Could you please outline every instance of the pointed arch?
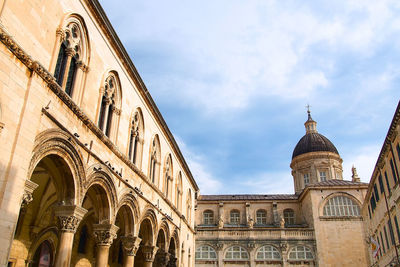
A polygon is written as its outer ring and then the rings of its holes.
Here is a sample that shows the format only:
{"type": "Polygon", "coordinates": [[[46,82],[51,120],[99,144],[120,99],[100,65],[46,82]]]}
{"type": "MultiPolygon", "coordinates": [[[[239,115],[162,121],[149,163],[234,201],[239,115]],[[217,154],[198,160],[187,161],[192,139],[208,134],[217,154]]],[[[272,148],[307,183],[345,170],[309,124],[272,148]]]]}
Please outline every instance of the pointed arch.
{"type": "Polygon", "coordinates": [[[160,168],[161,154],[161,150],[159,138],[157,134],[152,138],[152,140],[150,144],[150,151],[149,156],[150,154],[149,165],[149,180],[154,184],[158,186],[159,186],[159,176],[160,168]]]}
{"type": "Polygon", "coordinates": [[[171,200],[172,194],[173,174],[173,166],[172,157],[170,153],[166,156],[164,163],[163,176],[163,192],[167,198],[167,199],[171,200]]]}
{"type": "Polygon", "coordinates": [[[130,124],[130,130],[128,144],[128,157],[132,163],[136,165],[141,170],[142,157],[143,153],[144,135],[144,123],[143,114],[139,106],[133,113],[131,117],[130,124]]]}
{"type": "Polygon", "coordinates": [[[192,211],[192,192],[190,188],[188,190],[186,204],[186,212],[187,220],[189,223],[189,224],[191,223],[192,211]]]}
{"type": "Polygon", "coordinates": [[[98,117],[98,126],[109,139],[115,140],[119,123],[119,119],[121,114],[122,96],[122,92],[120,80],[117,71],[109,71],[105,76],[102,85],[100,89],[99,108],[98,117]]]}
{"type": "Polygon", "coordinates": [[[182,197],[183,191],[182,178],[182,174],[180,170],[177,175],[175,190],[175,206],[177,207],[178,211],[182,212],[182,197]]]}

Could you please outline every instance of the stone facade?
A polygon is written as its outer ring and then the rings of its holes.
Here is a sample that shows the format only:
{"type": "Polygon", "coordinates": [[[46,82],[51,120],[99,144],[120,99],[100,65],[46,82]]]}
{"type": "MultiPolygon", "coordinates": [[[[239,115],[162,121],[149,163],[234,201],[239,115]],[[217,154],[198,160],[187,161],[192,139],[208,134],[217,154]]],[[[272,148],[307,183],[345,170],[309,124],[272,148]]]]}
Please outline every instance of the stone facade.
{"type": "Polygon", "coordinates": [[[37,1],[2,1],[0,13],[0,137],[2,151],[0,155],[0,233],[0,266],[102,266],[182,266],[189,267],[194,265],[194,202],[198,187],[174,139],[124,48],[120,42],[97,0],[69,1],[37,1]]]}
{"type": "Polygon", "coordinates": [[[380,153],[371,178],[363,207],[363,216],[365,219],[366,240],[370,247],[368,251],[370,266],[400,266],[399,250],[400,244],[400,209],[399,205],[400,199],[399,179],[400,169],[400,102],[399,102],[387,135],[380,153]],[[374,244],[379,246],[374,254],[374,244]]]}
{"type": "Polygon", "coordinates": [[[202,267],[211,266],[249,266],[253,267],[270,266],[338,266],[367,266],[367,255],[362,216],[360,211],[368,185],[360,182],[354,167],[352,181],[342,181],[342,160],[332,143],[316,131],[316,122],[312,120],[309,112],[306,124],[306,134],[299,142],[294,151],[291,165],[294,182],[295,194],[282,195],[200,195],[197,201],[196,218],[196,266],[202,267]]]}

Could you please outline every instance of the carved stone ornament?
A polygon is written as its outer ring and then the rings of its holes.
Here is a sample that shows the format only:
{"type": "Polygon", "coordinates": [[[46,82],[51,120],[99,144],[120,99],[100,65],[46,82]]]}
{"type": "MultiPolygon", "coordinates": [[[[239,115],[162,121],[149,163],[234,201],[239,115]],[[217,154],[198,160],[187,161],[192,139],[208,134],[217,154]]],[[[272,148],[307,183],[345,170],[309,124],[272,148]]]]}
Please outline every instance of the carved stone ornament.
{"type": "Polygon", "coordinates": [[[86,214],[87,210],[81,207],[75,205],[69,206],[65,205],[61,205],[56,207],[55,208],[55,214],[59,219],[59,229],[62,231],[71,232],[75,233],[78,227],[80,222],[84,216],[86,214]]]}
{"type": "Polygon", "coordinates": [[[144,261],[147,262],[153,262],[157,251],[158,251],[158,247],[154,246],[144,246],[143,245],[142,250],[144,257],[144,261]]]}
{"type": "Polygon", "coordinates": [[[167,267],[176,267],[177,258],[175,256],[171,255],[170,254],[170,258],[169,261],[167,265],[167,267]]]}
{"type": "Polygon", "coordinates": [[[279,245],[282,251],[286,251],[287,249],[287,243],[280,243],[280,245],[279,245]]]}
{"type": "Polygon", "coordinates": [[[5,125],[3,122],[0,122],[0,133],[1,133],[5,125]]]}
{"type": "Polygon", "coordinates": [[[34,190],[38,187],[38,184],[35,183],[30,180],[26,180],[25,183],[24,191],[22,199],[21,208],[24,209],[29,203],[33,201],[33,194],[34,190]]]}
{"type": "Polygon", "coordinates": [[[251,250],[255,248],[255,243],[253,242],[249,242],[247,245],[248,249],[251,250]]]}
{"type": "Polygon", "coordinates": [[[116,234],[119,228],[115,225],[111,224],[97,224],[93,226],[93,232],[96,242],[98,246],[110,246],[112,243],[115,238],[116,240],[117,235],[116,234]]]}
{"type": "Polygon", "coordinates": [[[122,244],[123,248],[126,253],[127,256],[135,256],[139,247],[141,240],[141,238],[132,236],[133,235],[127,235],[129,236],[125,236],[121,237],[122,244]]]}
{"type": "Polygon", "coordinates": [[[156,266],[160,266],[164,267],[168,264],[170,256],[168,252],[162,251],[160,251],[156,253],[156,256],[154,262],[156,266]]]}
{"type": "Polygon", "coordinates": [[[223,243],[217,243],[215,246],[216,250],[218,251],[222,249],[223,247],[223,243]]]}

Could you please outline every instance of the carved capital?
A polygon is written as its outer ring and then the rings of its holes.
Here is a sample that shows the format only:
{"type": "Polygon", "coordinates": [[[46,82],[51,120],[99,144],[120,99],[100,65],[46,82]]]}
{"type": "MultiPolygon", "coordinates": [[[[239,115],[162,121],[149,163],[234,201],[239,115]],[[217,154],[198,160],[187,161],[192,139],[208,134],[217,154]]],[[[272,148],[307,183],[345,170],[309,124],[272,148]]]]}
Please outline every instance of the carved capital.
{"type": "Polygon", "coordinates": [[[33,194],[34,190],[38,187],[38,184],[35,183],[30,180],[26,180],[25,183],[24,192],[22,198],[21,208],[24,209],[29,203],[33,201],[33,194]]]}
{"type": "Polygon", "coordinates": [[[93,225],[93,231],[96,242],[98,246],[110,246],[112,243],[115,238],[116,240],[117,235],[116,234],[119,228],[115,225],[111,224],[95,224],[97,225],[93,225]]]}
{"type": "Polygon", "coordinates": [[[141,238],[132,236],[133,235],[127,235],[129,236],[125,236],[121,237],[122,244],[123,248],[128,256],[135,256],[139,247],[141,240],[141,238]]]}
{"type": "Polygon", "coordinates": [[[158,247],[154,246],[144,246],[143,245],[142,250],[144,257],[144,261],[147,262],[153,262],[156,254],[158,250],[158,247]]]}
{"type": "Polygon", "coordinates": [[[55,209],[55,214],[59,219],[59,229],[62,231],[71,232],[75,233],[78,227],[80,222],[84,216],[86,214],[87,210],[81,207],[75,205],[69,206],[63,205],[61,206],[57,206],[55,209]]]}
{"type": "Polygon", "coordinates": [[[72,57],[74,57],[76,53],[76,51],[72,48],[67,48],[66,51],[67,56],[72,57]]]}
{"type": "Polygon", "coordinates": [[[163,250],[162,251],[158,251],[156,254],[155,260],[154,260],[156,265],[158,266],[162,266],[163,267],[167,266],[168,262],[169,262],[170,254],[167,252],[163,250]]]}
{"type": "Polygon", "coordinates": [[[223,243],[216,243],[215,247],[217,251],[222,250],[223,246],[223,243]]]}
{"type": "Polygon", "coordinates": [[[87,65],[85,65],[82,61],[78,61],[76,64],[78,68],[82,70],[84,72],[88,72],[88,68],[89,69],[87,65]]]}
{"type": "Polygon", "coordinates": [[[286,251],[287,249],[287,243],[280,243],[280,245],[279,245],[282,251],[286,251]]]}
{"type": "Polygon", "coordinates": [[[121,115],[121,110],[114,106],[113,107],[113,112],[117,115],[119,115],[117,116],[121,115]]]}
{"type": "Polygon", "coordinates": [[[60,26],[58,29],[57,27],[56,34],[60,39],[61,43],[62,42],[65,40],[66,36],[64,31],[60,26]]]}

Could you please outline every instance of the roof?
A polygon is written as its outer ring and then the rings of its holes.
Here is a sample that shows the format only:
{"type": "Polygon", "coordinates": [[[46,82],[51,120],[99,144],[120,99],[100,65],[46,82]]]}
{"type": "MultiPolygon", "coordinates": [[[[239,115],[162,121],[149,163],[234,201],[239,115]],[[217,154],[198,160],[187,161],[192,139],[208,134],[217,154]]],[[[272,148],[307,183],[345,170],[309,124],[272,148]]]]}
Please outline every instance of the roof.
{"type": "Polygon", "coordinates": [[[294,194],[242,194],[233,194],[229,195],[200,195],[198,198],[199,201],[215,201],[219,200],[223,201],[236,200],[297,200],[298,196],[294,194]]]}
{"type": "Polygon", "coordinates": [[[349,181],[345,180],[344,180],[333,179],[329,180],[321,182],[310,184],[307,186],[345,186],[362,185],[368,185],[368,183],[358,182],[349,181]]]}
{"type": "Polygon", "coordinates": [[[321,134],[320,134],[316,132],[311,132],[313,133],[308,133],[301,138],[297,144],[294,150],[292,155],[292,159],[300,155],[311,152],[315,152],[324,151],[339,154],[336,148],[330,140],[321,134]]]}

